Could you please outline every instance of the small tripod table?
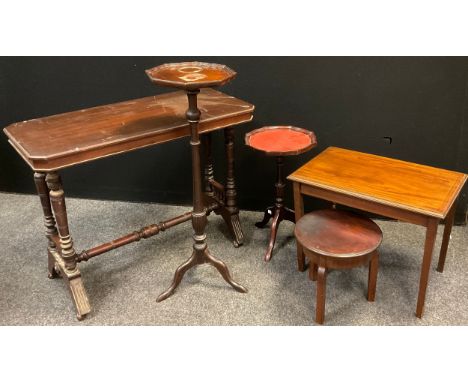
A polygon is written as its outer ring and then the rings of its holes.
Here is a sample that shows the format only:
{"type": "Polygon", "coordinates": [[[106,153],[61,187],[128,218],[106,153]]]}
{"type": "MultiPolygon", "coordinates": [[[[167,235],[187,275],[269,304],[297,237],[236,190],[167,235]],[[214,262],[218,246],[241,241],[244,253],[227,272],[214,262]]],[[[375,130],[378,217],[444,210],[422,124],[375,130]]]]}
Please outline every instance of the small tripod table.
{"type": "Polygon", "coordinates": [[[295,223],[295,215],[294,211],[284,206],[284,191],[285,185],[283,173],[284,156],[298,155],[309,150],[317,145],[317,141],[314,133],[301,128],[289,126],[268,126],[247,133],[245,137],[245,144],[255,149],[264,152],[270,156],[276,156],[277,170],[277,180],[275,186],[275,205],[267,208],[264,213],[264,219],[260,222],[256,223],[257,228],[264,228],[272,217],[270,238],[264,260],[268,261],[271,259],[279,225],[281,221],[286,220],[295,223]]]}
{"type": "Polygon", "coordinates": [[[188,108],[186,116],[191,132],[192,167],[193,185],[193,201],[192,224],[194,231],[194,237],[193,254],[189,259],[177,268],[172,283],[169,288],[158,297],[156,301],[161,302],[173,294],[187,270],[199,264],[208,263],[214,266],[221,274],[224,279],[237,291],[243,293],[247,292],[246,288],[235,282],[231,277],[227,266],[221,261],[212,256],[207,247],[205,229],[207,222],[207,210],[204,200],[202,185],[199,130],[199,124],[201,113],[197,106],[197,97],[201,88],[220,86],[230,81],[236,76],[236,72],[224,65],[195,62],[185,62],[183,63],[174,63],[161,65],[146,71],[147,75],[153,83],[164,86],[173,87],[185,90],[188,98],[188,108]]]}

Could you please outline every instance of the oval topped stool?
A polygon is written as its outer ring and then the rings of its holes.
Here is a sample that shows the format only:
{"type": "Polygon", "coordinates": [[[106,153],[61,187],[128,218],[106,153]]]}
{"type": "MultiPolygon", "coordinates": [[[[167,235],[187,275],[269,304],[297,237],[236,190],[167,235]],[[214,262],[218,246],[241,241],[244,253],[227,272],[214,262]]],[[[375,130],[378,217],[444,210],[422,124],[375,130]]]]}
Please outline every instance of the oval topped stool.
{"type": "Polygon", "coordinates": [[[309,259],[309,275],[312,280],[317,280],[316,291],[316,322],[322,325],[324,321],[326,286],[326,269],[343,269],[356,267],[369,264],[368,289],[367,297],[368,301],[374,301],[375,296],[378,268],[378,254],[377,250],[382,240],[382,233],[378,225],[370,219],[345,211],[331,209],[316,211],[306,214],[296,223],[295,232],[296,239],[303,249],[304,253],[309,259]]]}
{"type": "Polygon", "coordinates": [[[264,219],[260,222],[256,223],[257,228],[264,228],[271,218],[272,220],[270,238],[267,250],[264,258],[265,262],[270,260],[275,242],[279,224],[284,220],[295,222],[295,216],[294,211],[284,206],[284,191],[285,185],[283,173],[284,156],[298,155],[309,150],[317,145],[317,141],[314,132],[300,128],[291,126],[269,126],[254,130],[246,134],[245,139],[246,145],[252,148],[263,152],[270,156],[276,156],[277,170],[277,178],[275,186],[275,205],[267,208],[264,213],[264,219]]]}

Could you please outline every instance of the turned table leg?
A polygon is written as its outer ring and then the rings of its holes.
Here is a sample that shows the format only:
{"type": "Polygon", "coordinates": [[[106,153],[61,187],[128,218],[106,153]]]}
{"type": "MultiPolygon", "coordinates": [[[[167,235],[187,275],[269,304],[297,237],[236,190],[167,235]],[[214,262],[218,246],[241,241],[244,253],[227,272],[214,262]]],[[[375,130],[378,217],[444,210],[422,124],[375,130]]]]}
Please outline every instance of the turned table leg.
{"type": "Polygon", "coordinates": [[[46,228],[46,236],[48,240],[48,278],[54,278],[58,276],[58,274],[55,269],[55,260],[52,254],[53,251],[56,251],[56,245],[54,239],[58,237],[58,231],[57,233],[56,223],[52,211],[50,202],[49,191],[45,178],[47,177],[45,173],[36,172],[34,175],[34,180],[37,192],[40,199],[41,205],[43,210],[44,220],[44,224],[46,228]]]}
{"type": "Polygon", "coordinates": [[[212,156],[212,133],[207,133],[203,135],[202,134],[202,138],[205,163],[204,164],[204,184],[205,194],[211,197],[214,197],[214,192],[212,183],[211,183],[214,179],[214,170],[212,156]]]}
{"type": "Polygon", "coordinates": [[[241,228],[239,216],[239,210],[237,204],[237,193],[234,172],[234,127],[228,127],[224,129],[225,141],[226,160],[227,164],[226,183],[225,189],[226,207],[228,214],[222,214],[223,217],[234,239],[233,243],[236,248],[244,243],[244,236],[241,228]]]}
{"type": "Polygon", "coordinates": [[[429,219],[428,224],[426,230],[426,234],[424,250],[424,254],[422,262],[417,305],[416,314],[418,318],[422,317],[426,295],[426,291],[428,283],[433,251],[436,238],[437,231],[439,220],[437,219],[429,219]]]}
{"type": "Polygon", "coordinates": [[[61,274],[67,283],[77,311],[77,318],[81,321],[90,311],[89,301],[81,279],[81,275],[77,267],[75,250],[73,246],[73,241],[69,232],[68,222],[65,201],[64,192],[59,175],[55,172],[47,173],[46,180],[49,190],[50,200],[55,217],[57,225],[60,244],[59,253],[53,252],[56,262],[61,274]]]}
{"type": "Polygon", "coordinates": [[[243,234],[240,223],[239,216],[239,210],[237,206],[237,194],[234,175],[234,141],[233,128],[229,127],[224,130],[226,151],[227,173],[226,185],[224,186],[214,181],[214,171],[212,155],[212,134],[208,133],[201,136],[203,142],[204,156],[205,161],[204,166],[204,191],[208,201],[214,199],[218,202],[218,206],[214,211],[217,215],[221,215],[226,224],[233,239],[233,244],[236,248],[243,244],[243,234]]]}

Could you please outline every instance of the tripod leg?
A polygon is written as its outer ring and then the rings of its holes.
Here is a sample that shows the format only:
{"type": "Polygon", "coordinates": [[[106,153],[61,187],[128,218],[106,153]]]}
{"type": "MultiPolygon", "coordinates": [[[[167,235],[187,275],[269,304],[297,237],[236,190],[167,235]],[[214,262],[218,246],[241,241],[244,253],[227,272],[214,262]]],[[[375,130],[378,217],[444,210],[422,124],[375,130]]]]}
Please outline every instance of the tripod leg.
{"type": "Polygon", "coordinates": [[[292,210],[286,207],[283,207],[283,213],[282,220],[287,220],[293,223],[295,223],[295,211],[292,210]]]}
{"type": "Polygon", "coordinates": [[[255,223],[255,226],[259,228],[264,228],[272,217],[273,217],[274,212],[273,212],[275,208],[272,206],[273,207],[269,207],[265,210],[263,220],[259,222],[255,223]]]}
{"type": "Polygon", "coordinates": [[[270,240],[269,243],[264,259],[266,262],[270,261],[271,257],[272,257],[272,253],[276,239],[278,228],[280,221],[280,211],[278,208],[275,212],[271,226],[270,240]]]}
{"type": "Polygon", "coordinates": [[[160,302],[171,296],[174,292],[177,287],[180,283],[183,277],[187,270],[194,266],[198,264],[198,257],[195,251],[194,251],[191,257],[184,263],[179,266],[176,270],[174,276],[173,281],[169,288],[164,292],[159,295],[156,301],[160,302]]]}
{"type": "Polygon", "coordinates": [[[206,250],[205,253],[205,257],[207,262],[214,266],[219,272],[227,283],[228,283],[237,291],[241,293],[246,293],[247,289],[233,280],[225,263],[218,259],[212,256],[208,250],[206,250]]]}

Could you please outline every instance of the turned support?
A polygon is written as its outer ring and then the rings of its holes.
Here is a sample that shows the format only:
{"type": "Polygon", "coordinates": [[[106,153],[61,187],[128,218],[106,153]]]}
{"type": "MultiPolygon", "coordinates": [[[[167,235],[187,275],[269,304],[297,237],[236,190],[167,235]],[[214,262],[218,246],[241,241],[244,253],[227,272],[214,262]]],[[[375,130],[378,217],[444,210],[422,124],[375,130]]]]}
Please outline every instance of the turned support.
{"type": "Polygon", "coordinates": [[[227,165],[226,184],[225,188],[226,200],[226,207],[231,214],[238,214],[239,211],[236,202],[237,194],[235,182],[234,171],[234,127],[227,127],[224,131],[225,137],[225,141],[226,157],[227,165]]]}
{"type": "Polygon", "coordinates": [[[46,181],[46,173],[35,172],[34,175],[34,180],[36,188],[41,204],[43,211],[44,224],[46,228],[45,235],[48,241],[48,278],[54,278],[58,276],[57,272],[55,270],[55,261],[50,251],[56,250],[56,243],[58,235],[55,219],[52,210],[50,201],[49,190],[46,181]]]}
{"type": "Polygon", "coordinates": [[[212,183],[214,180],[214,171],[212,155],[212,133],[208,133],[203,135],[203,144],[205,161],[204,170],[204,178],[205,194],[210,197],[214,197],[214,192],[212,183]]]}
{"type": "MultiPolygon", "coordinates": [[[[200,88],[214,87],[222,85],[230,81],[237,74],[232,70],[224,65],[196,62],[186,62],[161,65],[146,71],[151,81],[157,84],[185,90],[188,98],[188,108],[185,115],[190,128],[190,139],[192,162],[193,201],[192,225],[194,230],[193,239],[193,252],[191,257],[176,269],[171,286],[157,298],[158,303],[172,295],[182,279],[186,271],[197,264],[208,263],[214,266],[234,289],[240,292],[246,292],[246,289],[232,280],[226,265],[211,255],[207,248],[205,228],[207,223],[207,207],[215,207],[214,211],[226,220],[228,211],[226,206],[224,189],[216,184],[213,177],[213,169],[211,155],[211,137],[206,137],[207,160],[204,174],[205,186],[203,190],[200,153],[199,123],[201,114],[197,104],[197,97],[200,92],[200,88]],[[206,195],[202,194],[205,189],[206,195]]],[[[231,179],[229,189],[231,199],[235,197],[234,188],[233,172],[228,169],[228,177],[231,179]]]]}
{"type": "MultiPolygon", "coordinates": [[[[206,205],[210,206],[213,202],[218,203],[218,208],[212,209],[218,215],[222,216],[233,238],[233,243],[236,248],[242,245],[244,240],[239,218],[239,210],[237,206],[237,194],[234,173],[234,127],[228,127],[224,129],[224,139],[226,155],[226,182],[225,186],[214,180],[214,173],[211,144],[212,146],[212,138],[211,133],[202,135],[203,148],[204,154],[204,188],[206,205]]],[[[206,212],[209,216],[210,209],[206,212]]]]}
{"type": "Polygon", "coordinates": [[[295,215],[294,211],[284,206],[285,184],[283,172],[284,162],[283,156],[276,156],[276,172],[275,195],[275,202],[274,206],[269,207],[265,210],[263,220],[254,224],[259,228],[264,228],[271,218],[272,220],[270,234],[270,238],[264,258],[265,261],[270,261],[272,256],[273,251],[280,222],[281,223],[284,219],[295,223],[295,215]]]}
{"type": "Polygon", "coordinates": [[[73,241],[70,235],[69,231],[67,215],[65,201],[64,192],[59,175],[55,172],[47,173],[46,180],[50,193],[50,200],[54,212],[57,225],[60,242],[60,254],[64,261],[65,266],[67,270],[72,271],[76,269],[76,254],[73,245],[73,241]]]}
{"type": "Polygon", "coordinates": [[[81,279],[81,275],[77,266],[77,258],[69,230],[65,200],[64,192],[59,175],[55,172],[51,172],[46,175],[45,180],[50,191],[49,196],[51,205],[55,218],[57,226],[60,248],[50,248],[49,253],[52,257],[57,270],[67,283],[70,292],[77,311],[77,316],[78,320],[82,320],[91,310],[88,298],[83,284],[81,279]]]}
{"type": "MultiPolygon", "coordinates": [[[[205,228],[207,223],[207,209],[204,204],[202,182],[200,155],[200,143],[198,127],[201,113],[197,106],[197,97],[199,90],[187,90],[188,102],[189,106],[186,115],[191,131],[192,170],[193,186],[193,201],[192,224],[194,232],[193,238],[194,240],[192,256],[185,262],[177,268],[171,286],[164,292],[158,296],[157,301],[160,302],[172,295],[179,284],[187,270],[194,266],[205,263],[209,263],[217,269],[225,280],[237,291],[243,293],[248,292],[245,288],[233,280],[226,265],[221,261],[212,256],[207,248],[205,228]]],[[[205,181],[210,175],[210,170],[205,173],[205,181]]],[[[208,179],[209,183],[215,182],[212,180],[208,179]]]]}
{"type": "Polygon", "coordinates": [[[187,213],[157,224],[153,224],[145,227],[107,243],[98,246],[81,252],[76,259],[77,262],[86,261],[94,257],[105,253],[117,248],[136,242],[140,240],[149,238],[174,226],[190,220],[192,216],[192,212],[187,212],[187,213]]]}
{"type": "Polygon", "coordinates": [[[284,158],[280,156],[277,156],[276,159],[277,179],[275,185],[275,207],[278,209],[282,209],[284,205],[284,194],[285,184],[283,176],[284,158]]]}
{"type": "Polygon", "coordinates": [[[205,229],[207,222],[206,210],[203,202],[200,155],[200,142],[198,128],[198,124],[201,113],[197,106],[197,96],[200,90],[188,90],[187,92],[189,107],[186,113],[186,117],[189,123],[191,131],[191,138],[190,142],[192,155],[193,198],[193,203],[192,224],[194,231],[194,242],[193,246],[194,250],[198,252],[205,251],[207,247],[205,229]]]}

